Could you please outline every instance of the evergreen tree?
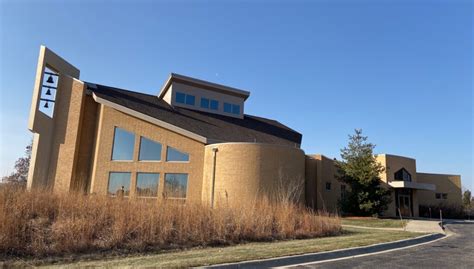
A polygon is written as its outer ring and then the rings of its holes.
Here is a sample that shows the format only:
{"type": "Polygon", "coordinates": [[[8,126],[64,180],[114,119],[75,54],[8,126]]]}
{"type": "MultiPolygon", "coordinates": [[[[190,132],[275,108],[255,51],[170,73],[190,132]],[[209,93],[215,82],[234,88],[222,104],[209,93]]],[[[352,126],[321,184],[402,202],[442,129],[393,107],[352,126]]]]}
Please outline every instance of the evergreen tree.
{"type": "Polygon", "coordinates": [[[337,173],[337,178],[349,187],[345,195],[340,201],[341,210],[345,213],[361,216],[379,215],[385,210],[390,202],[390,191],[381,186],[380,174],[384,171],[384,167],[375,159],[373,152],[375,145],[368,142],[367,137],[362,135],[362,129],[356,129],[354,135],[349,135],[349,145],[341,150],[341,155],[342,161],[336,161],[337,173]]]}

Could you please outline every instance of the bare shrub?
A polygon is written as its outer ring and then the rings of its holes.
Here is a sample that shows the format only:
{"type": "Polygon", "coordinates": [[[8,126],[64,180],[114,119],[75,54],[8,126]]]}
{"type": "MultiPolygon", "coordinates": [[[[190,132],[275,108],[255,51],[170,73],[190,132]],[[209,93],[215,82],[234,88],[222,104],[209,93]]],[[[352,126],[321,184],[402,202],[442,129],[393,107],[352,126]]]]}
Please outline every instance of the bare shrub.
{"type": "Polygon", "coordinates": [[[337,234],[341,231],[339,219],[320,213],[314,213],[294,203],[278,203],[265,198],[253,203],[247,202],[237,206],[212,209],[201,204],[176,202],[171,200],[159,201],[151,199],[122,199],[96,195],[66,194],[60,195],[49,192],[33,191],[28,192],[16,187],[2,187],[0,191],[0,253],[10,256],[32,256],[61,255],[110,250],[143,251],[151,249],[166,249],[186,247],[222,245],[251,241],[281,240],[324,236],[337,234]]]}

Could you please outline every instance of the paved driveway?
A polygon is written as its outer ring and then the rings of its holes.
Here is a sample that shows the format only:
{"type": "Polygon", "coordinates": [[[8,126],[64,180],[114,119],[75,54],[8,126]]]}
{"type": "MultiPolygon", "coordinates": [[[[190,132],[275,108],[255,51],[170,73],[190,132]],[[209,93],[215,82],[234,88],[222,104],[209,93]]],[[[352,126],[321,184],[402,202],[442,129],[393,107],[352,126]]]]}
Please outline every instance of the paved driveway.
{"type": "Polygon", "coordinates": [[[415,247],[362,257],[317,264],[307,264],[303,266],[295,266],[292,268],[389,268],[474,268],[474,223],[465,223],[453,223],[445,226],[454,234],[447,238],[428,244],[415,247]]]}

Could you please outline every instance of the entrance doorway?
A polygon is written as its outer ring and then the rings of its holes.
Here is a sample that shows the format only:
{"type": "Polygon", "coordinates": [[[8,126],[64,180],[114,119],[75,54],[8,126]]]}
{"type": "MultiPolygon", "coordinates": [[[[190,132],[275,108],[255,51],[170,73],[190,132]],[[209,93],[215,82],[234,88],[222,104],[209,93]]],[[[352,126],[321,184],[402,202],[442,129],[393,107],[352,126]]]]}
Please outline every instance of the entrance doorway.
{"type": "Polygon", "coordinates": [[[396,192],[396,202],[397,210],[396,214],[398,217],[400,213],[403,217],[412,217],[413,215],[412,194],[412,190],[410,189],[397,189],[396,192]]]}
{"type": "Polygon", "coordinates": [[[402,216],[407,217],[411,216],[411,205],[410,196],[408,195],[400,194],[398,198],[400,211],[402,215],[402,216]]]}

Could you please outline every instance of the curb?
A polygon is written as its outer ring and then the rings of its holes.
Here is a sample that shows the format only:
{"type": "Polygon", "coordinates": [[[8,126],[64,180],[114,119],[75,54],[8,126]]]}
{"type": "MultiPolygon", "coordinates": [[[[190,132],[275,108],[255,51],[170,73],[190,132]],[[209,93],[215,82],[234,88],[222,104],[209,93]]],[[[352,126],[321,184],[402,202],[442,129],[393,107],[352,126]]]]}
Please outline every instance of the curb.
{"type": "Polygon", "coordinates": [[[391,242],[381,243],[367,246],[343,249],[331,251],[304,254],[300,255],[278,257],[267,259],[246,261],[233,263],[219,264],[199,268],[258,268],[281,267],[300,265],[307,263],[319,263],[338,259],[351,258],[355,256],[375,254],[375,253],[399,249],[427,243],[444,238],[447,235],[435,233],[437,234],[429,234],[409,239],[405,239],[391,242]]]}

